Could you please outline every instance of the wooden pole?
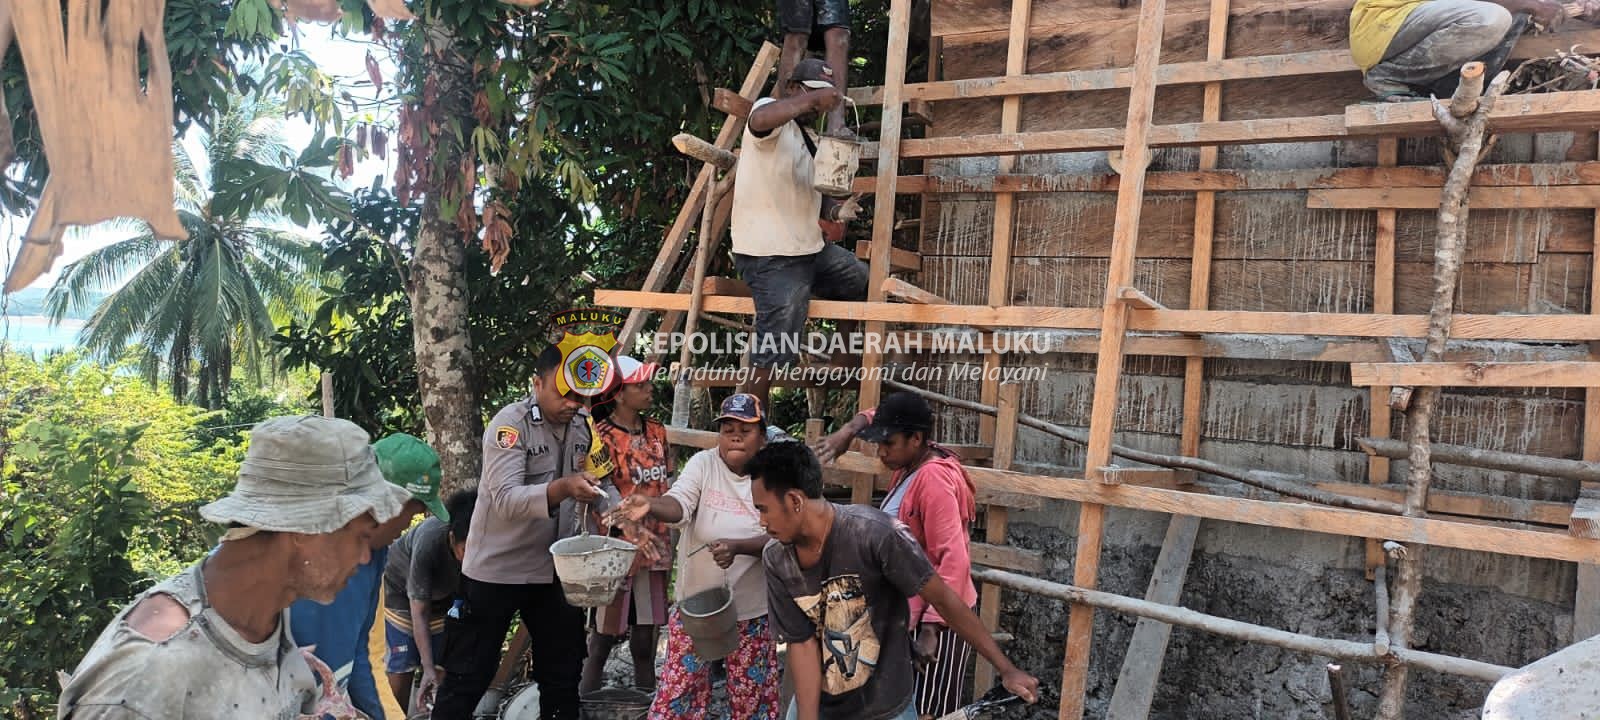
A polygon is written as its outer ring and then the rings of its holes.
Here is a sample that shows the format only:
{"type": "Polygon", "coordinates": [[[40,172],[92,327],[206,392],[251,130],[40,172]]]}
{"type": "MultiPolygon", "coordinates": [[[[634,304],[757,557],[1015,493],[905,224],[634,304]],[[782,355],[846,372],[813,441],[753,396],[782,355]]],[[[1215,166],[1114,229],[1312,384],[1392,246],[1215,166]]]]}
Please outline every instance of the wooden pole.
{"type": "Polygon", "coordinates": [[[322,408],[323,417],[334,418],[334,404],[332,374],[328,372],[322,372],[320,376],[320,381],[322,408]]]}
{"type": "MultiPolygon", "coordinates": [[[[1428,319],[1428,331],[1421,362],[1440,362],[1449,337],[1454,313],[1454,303],[1465,246],[1465,223],[1468,213],[1467,199],[1471,178],[1484,144],[1489,113],[1509,80],[1509,73],[1502,72],[1478,101],[1471,114],[1465,118],[1454,116],[1436,100],[1434,109],[1455,145],[1455,158],[1442,193],[1436,236],[1433,296],[1428,319]]],[[[1431,480],[1431,418],[1442,391],[1438,386],[1419,387],[1407,412],[1408,460],[1406,512],[1407,517],[1425,517],[1431,480]]],[[[1416,605],[1420,595],[1426,546],[1413,544],[1399,561],[1392,622],[1390,629],[1392,647],[1397,654],[1409,647],[1416,605]]],[[[1389,668],[1380,697],[1377,716],[1379,720],[1402,720],[1408,666],[1401,664],[1389,668]]],[[[1481,70],[1469,72],[1472,63],[1464,71],[1455,97],[1474,94],[1473,86],[1482,86],[1481,70]]]]}
{"type": "Polygon", "coordinates": [[[1330,663],[1326,666],[1332,698],[1335,720],[1353,720],[1348,705],[1348,695],[1343,678],[1342,665],[1335,663],[1330,663]]]}
{"type": "MultiPolygon", "coordinates": [[[[1005,383],[998,386],[998,410],[991,465],[994,469],[1009,470],[1013,461],[1020,409],[1020,384],[1005,383]]],[[[1006,542],[1009,514],[1008,507],[988,504],[985,511],[985,541],[997,546],[1006,542]]],[[[999,586],[983,584],[980,590],[979,613],[985,627],[992,632],[997,631],[1001,600],[999,586]]],[[[986,661],[979,657],[974,670],[974,696],[979,696],[994,684],[994,668],[986,661]]]]}
{"type": "MultiPolygon", "coordinates": [[[[1123,143],[1124,168],[1119,186],[1099,344],[1086,461],[1088,480],[1101,480],[1102,468],[1110,464],[1123,358],[1123,346],[1129,310],[1118,294],[1121,288],[1133,284],[1146,169],[1150,150],[1147,142],[1152,122],[1157,70],[1166,9],[1166,0],[1142,0],[1138,23],[1133,82],[1123,143]]],[[[1093,630],[1093,606],[1075,603],[1070,610],[1061,687],[1060,720],[1081,720],[1084,714],[1093,630]]],[[[1080,507],[1074,566],[1074,584],[1091,589],[1096,586],[1103,535],[1105,506],[1086,503],[1080,507]]]]}
{"type": "MultiPolygon", "coordinates": [[[[1373,313],[1392,314],[1394,310],[1397,211],[1391,207],[1376,210],[1374,269],[1373,313]]],[[[1369,390],[1369,432],[1373,437],[1388,438],[1392,431],[1392,415],[1389,407],[1390,389],[1376,386],[1369,390]]],[[[1387,483],[1390,472],[1390,458],[1375,456],[1368,459],[1367,478],[1369,484],[1379,485],[1387,483]]],[[[1398,140],[1394,138],[1381,138],[1378,142],[1378,166],[1389,167],[1396,165],[1398,160],[1398,140]]],[[[1364,543],[1367,576],[1371,579],[1374,568],[1385,562],[1380,539],[1368,538],[1364,543]]]]}
{"type": "MultiPolygon", "coordinates": [[[[1156,619],[1169,624],[1193,628],[1218,635],[1325,657],[1364,662],[1379,662],[1370,643],[1321,638],[1205,614],[1192,610],[1084,588],[1045,581],[1001,570],[974,568],[973,578],[1033,594],[1060,599],[1073,603],[1104,608],[1125,614],[1156,619]]],[[[1394,658],[1401,663],[1434,671],[1494,682],[1515,669],[1474,660],[1412,650],[1396,650],[1394,658]]]]}
{"type": "MultiPolygon", "coordinates": [[[[1578,642],[1600,634],[1600,565],[1578,564],[1574,600],[1572,642],[1578,642]]],[[[1586,463],[1600,463],[1600,386],[1585,390],[1585,413],[1584,417],[1582,457],[1586,463]]],[[[1585,524],[1593,525],[1600,512],[1600,479],[1584,481],[1570,521],[1573,527],[1585,524]]],[[[1594,212],[1591,278],[1600,278],[1600,209],[1594,212]]],[[[1590,314],[1600,314],[1600,294],[1590,292],[1590,314]]],[[[1600,360],[1600,349],[1591,343],[1589,359],[1600,360]]]]}
{"type": "Polygon", "coordinates": [[[736,162],[736,156],[731,152],[715,145],[689,133],[679,133],[672,138],[672,144],[679,152],[689,157],[711,165],[722,171],[730,170],[736,162]]]}
{"type": "MultiPolygon", "coordinates": [[[[1432,462],[1575,480],[1588,483],[1600,482],[1600,463],[1543,457],[1498,451],[1493,451],[1465,446],[1433,443],[1430,449],[1430,458],[1432,462]]],[[[1411,449],[1406,442],[1387,438],[1359,438],[1356,442],[1362,450],[1373,456],[1395,459],[1407,458],[1411,449]]]]}
{"type": "MultiPolygon", "coordinates": [[[[693,269],[690,304],[685,321],[685,340],[680,352],[678,375],[674,387],[673,410],[671,420],[674,426],[687,427],[691,395],[689,377],[693,359],[691,350],[692,344],[689,340],[697,331],[704,295],[704,280],[712,253],[719,244],[719,238],[713,235],[714,213],[705,211],[701,215],[701,226],[693,269]]],[[[731,174],[720,181],[713,180],[706,205],[712,209],[735,180],[731,174]]]]}

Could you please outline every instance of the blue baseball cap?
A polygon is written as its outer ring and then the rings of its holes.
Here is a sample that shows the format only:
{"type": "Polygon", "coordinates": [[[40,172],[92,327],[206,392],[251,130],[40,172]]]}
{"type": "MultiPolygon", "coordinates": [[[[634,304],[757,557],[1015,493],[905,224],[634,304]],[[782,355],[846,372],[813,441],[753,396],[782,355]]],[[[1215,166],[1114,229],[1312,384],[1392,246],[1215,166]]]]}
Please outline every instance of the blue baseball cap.
{"type": "Polygon", "coordinates": [[[752,394],[746,393],[736,393],[728,397],[721,403],[719,415],[715,418],[715,422],[731,419],[744,422],[761,423],[764,417],[760,400],[752,394]]]}

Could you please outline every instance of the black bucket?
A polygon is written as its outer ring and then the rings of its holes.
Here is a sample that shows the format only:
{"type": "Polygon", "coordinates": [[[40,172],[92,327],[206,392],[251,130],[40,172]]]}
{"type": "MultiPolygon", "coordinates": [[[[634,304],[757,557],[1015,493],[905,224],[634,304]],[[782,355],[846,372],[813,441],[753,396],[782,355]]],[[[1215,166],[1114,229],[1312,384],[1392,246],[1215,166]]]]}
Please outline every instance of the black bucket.
{"type": "Polygon", "coordinates": [[[581,699],[580,712],[580,720],[641,720],[646,717],[652,700],[652,695],[634,689],[614,688],[607,688],[584,694],[581,699]]]}

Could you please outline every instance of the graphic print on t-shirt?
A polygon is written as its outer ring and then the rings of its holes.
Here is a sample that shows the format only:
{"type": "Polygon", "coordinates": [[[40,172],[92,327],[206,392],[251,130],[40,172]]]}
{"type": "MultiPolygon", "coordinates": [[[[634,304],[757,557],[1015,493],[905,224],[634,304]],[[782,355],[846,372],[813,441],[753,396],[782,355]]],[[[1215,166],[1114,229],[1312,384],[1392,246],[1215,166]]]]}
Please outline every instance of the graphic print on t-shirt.
{"type": "Polygon", "coordinates": [[[878,663],[880,643],[872,628],[870,613],[859,575],[850,574],[828,578],[823,584],[819,593],[794,599],[797,605],[810,619],[817,629],[822,649],[823,691],[831,695],[840,695],[866,685],[878,663]]]}

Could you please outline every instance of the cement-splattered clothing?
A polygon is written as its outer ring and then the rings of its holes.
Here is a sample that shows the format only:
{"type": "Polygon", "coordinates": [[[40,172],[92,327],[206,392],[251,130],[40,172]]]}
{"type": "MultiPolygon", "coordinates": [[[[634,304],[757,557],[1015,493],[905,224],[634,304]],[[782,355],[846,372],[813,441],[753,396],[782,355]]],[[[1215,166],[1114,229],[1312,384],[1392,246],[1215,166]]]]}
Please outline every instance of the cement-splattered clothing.
{"type": "MultiPolygon", "coordinates": [[[[1466,63],[1484,58],[1505,40],[1512,27],[1512,14],[1498,4],[1473,0],[1428,0],[1418,4],[1406,14],[1388,43],[1381,60],[1365,72],[1365,85],[1380,97],[1401,93],[1417,92],[1458,71],[1466,63]]],[[[1353,15],[1352,40],[1364,29],[1353,15]]]]}
{"type": "Polygon", "coordinates": [[[222,717],[290,720],[313,711],[317,693],[313,673],[290,637],[288,611],[281,613],[277,630],[262,643],[249,643],[212,609],[206,599],[200,564],[153,587],[111,621],[77,667],[60,696],[59,720],[218,718],[222,717]],[[126,615],[141,600],[155,594],[165,594],[187,609],[190,621],[168,640],[158,642],[145,637],[127,625],[126,615]]]}

